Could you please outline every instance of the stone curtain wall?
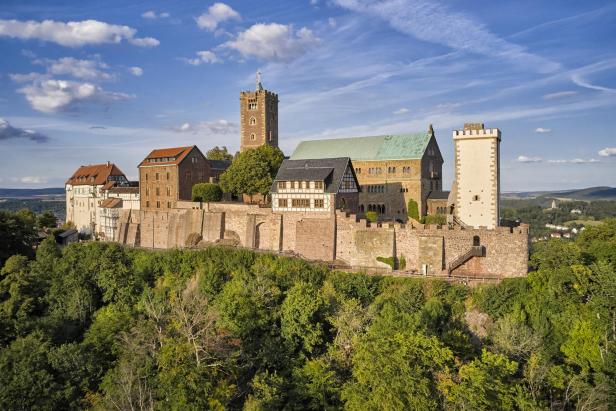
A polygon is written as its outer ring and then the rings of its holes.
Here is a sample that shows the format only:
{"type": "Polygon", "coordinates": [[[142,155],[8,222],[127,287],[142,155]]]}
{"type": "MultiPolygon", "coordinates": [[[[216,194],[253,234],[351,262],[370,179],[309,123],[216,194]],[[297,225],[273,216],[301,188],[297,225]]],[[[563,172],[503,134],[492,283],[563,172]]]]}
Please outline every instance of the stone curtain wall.
{"type": "Polygon", "coordinates": [[[209,243],[221,242],[248,248],[254,248],[276,252],[291,252],[310,260],[337,261],[353,267],[379,268],[388,269],[387,265],[377,261],[377,257],[404,257],[407,271],[421,272],[422,265],[427,265],[429,275],[448,275],[447,267],[455,260],[469,251],[474,243],[474,237],[479,237],[479,244],[485,248],[484,256],[471,258],[452,271],[451,275],[471,277],[494,277],[501,278],[527,275],[528,251],[529,247],[528,226],[523,225],[514,229],[499,227],[493,230],[452,228],[417,224],[413,226],[400,224],[369,225],[365,219],[358,220],[355,214],[349,215],[341,211],[329,214],[301,213],[274,213],[270,208],[261,208],[255,205],[215,203],[205,204],[181,202],[178,209],[167,211],[147,211],[123,210],[120,220],[117,242],[148,248],[163,249],[185,246],[189,235],[196,233],[209,243]]]}

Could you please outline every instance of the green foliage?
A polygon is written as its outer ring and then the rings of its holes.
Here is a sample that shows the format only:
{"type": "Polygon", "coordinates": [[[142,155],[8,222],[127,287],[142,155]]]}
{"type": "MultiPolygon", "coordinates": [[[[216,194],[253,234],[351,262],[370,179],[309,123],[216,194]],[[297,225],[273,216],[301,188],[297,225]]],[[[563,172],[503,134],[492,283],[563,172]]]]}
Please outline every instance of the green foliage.
{"type": "Polygon", "coordinates": [[[385,257],[379,256],[375,259],[379,262],[389,265],[392,269],[393,271],[396,267],[396,261],[395,257],[385,257]]]}
{"type": "Polygon", "coordinates": [[[408,203],[407,204],[407,214],[408,218],[413,218],[411,219],[419,220],[420,216],[419,215],[419,207],[417,202],[413,199],[409,199],[408,203]]]}
{"type": "Polygon", "coordinates": [[[11,212],[0,210],[0,268],[8,258],[16,254],[20,254],[29,257],[33,255],[33,249],[36,239],[35,225],[36,217],[33,213],[26,210],[22,210],[17,212],[11,212]]]}
{"type": "Polygon", "coordinates": [[[245,194],[251,195],[259,193],[263,195],[268,194],[278,169],[284,158],[283,153],[277,148],[265,145],[254,149],[250,149],[243,152],[236,156],[231,165],[220,177],[220,184],[224,192],[232,193],[238,196],[245,194]]]}
{"type": "Polygon", "coordinates": [[[57,225],[57,218],[54,214],[54,213],[48,210],[47,210],[37,217],[37,227],[40,229],[44,229],[55,228],[57,225]]]}
{"type": "Polygon", "coordinates": [[[366,211],[365,214],[366,219],[371,222],[377,222],[378,220],[378,213],[375,211],[366,211]]]}
{"type": "Polygon", "coordinates": [[[421,218],[421,223],[425,224],[442,225],[446,225],[447,223],[447,219],[445,215],[443,214],[430,214],[432,215],[427,215],[421,218]]]}
{"type": "MultiPolygon", "coordinates": [[[[34,256],[11,255],[0,272],[0,409],[126,409],[215,410],[326,409],[374,410],[421,409],[609,409],[616,399],[616,276],[610,247],[616,234],[610,220],[573,242],[549,241],[533,250],[533,271],[527,276],[473,289],[443,281],[372,276],[334,271],[296,259],[216,247],[199,250],[149,251],[96,242],[73,244],[60,250],[51,237],[41,243],[34,256]]],[[[25,212],[18,217],[34,226],[37,220],[25,212]]]]}
{"type": "Polygon", "coordinates": [[[230,154],[226,146],[225,146],[220,147],[216,146],[207,151],[205,157],[210,160],[226,160],[230,161],[233,160],[233,155],[230,154]]]}
{"type": "Polygon", "coordinates": [[[222,191],[218,184],[210,183],[199,183],[192,186],[192,201],[207,202],[216,202],[222,200],[222,191]]]}

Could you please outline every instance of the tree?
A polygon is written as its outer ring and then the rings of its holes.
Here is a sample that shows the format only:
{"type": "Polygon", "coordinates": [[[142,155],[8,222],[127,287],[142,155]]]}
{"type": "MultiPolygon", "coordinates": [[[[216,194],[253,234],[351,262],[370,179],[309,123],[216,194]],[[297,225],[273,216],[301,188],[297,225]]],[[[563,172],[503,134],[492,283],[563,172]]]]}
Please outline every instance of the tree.
{"type": "Polygon", "coordinates": [[[419,220],[419,212],[418,203],[413,199],[409,199],[409,200],[407,204],[407,212],[408,218],[413,218],[411,219],[419,220]]]}
{"type": "Polygon", "coordinates": [[[33,247],[37,239],[35,229],[35,217],[33,213],[24,210],[14,213],[0,210],[0,266],[2,266],[7,259],[13,255],[20,254],[29,257],[33,255],[33,247]]]}
{"type": "Polygon", "coordinates": [[[240,196],[243,194],[253,195],[258,193],[263,195],[267,195],[273,182],[273,179],[284,158],[283,152],[279,149],[268,145],[264,145],[255,149],[250,149],[239,154],[233,161],[230,167],[221,175],[220,180],[221,187],[224,192],[228,192],[240,196]]]}
{"type": "Polygon", "coordinates": [[[430,224],[443,225],[447,224],[447,219],[445,215],[443,214],[432,214],[423,217],[421,221],[425,224],[430,224]]]}
{"type": "Polygon", "coordinates": [[[378,214],[374,211],[366,211],[365,214],[366,219],[371,222],[377,222],[378,218],[378,214]]]}
{"type": "Polygon", "coordinates": [[[39,229],[55,228],[57,225],[57,218],[50,210],[46,211],[42,214],[38,216],[37,221],[37,225],[39,229]]]}
{"type": "Polygon", "coordinates": [[[233,155],[230,154],[226,146],[222,146],[222,148],[215,146],[216,147],[212,148],[206,152],[206,158],[210,160],[226,160],[230,161],[233,160],[233,155]]]}
{"type": "Polygon", "coordinates": [[[218,184],[210,183],[197,183],[192,188],[192,201],[207,202],[216,202],[222,200],[222,191],[218,184]]]}

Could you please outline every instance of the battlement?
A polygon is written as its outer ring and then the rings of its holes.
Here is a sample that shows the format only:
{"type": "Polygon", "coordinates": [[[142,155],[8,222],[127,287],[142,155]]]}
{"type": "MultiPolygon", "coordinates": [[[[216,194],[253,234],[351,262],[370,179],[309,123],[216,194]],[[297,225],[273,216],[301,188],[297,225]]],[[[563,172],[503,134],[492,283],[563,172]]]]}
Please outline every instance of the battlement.
{"type": "Polygon", "coordinates": [[[254,96],[258,95],[262,93],[268,96],[274,97],[278,98],[278,94],[268,90],[262,89],[264,90],[248,91],[241,91],[240,94],[241,97],[250,96],[254,96]]]}
{"type": "Polygon", "coordinates": [[[487,129],[471,129],[457,130],[453,130],[453,138],[456,139],[465,138],[488,137],[493,137],[500,138],[501,134],[500,130],[497,128],[489,128],[487,129]]]}

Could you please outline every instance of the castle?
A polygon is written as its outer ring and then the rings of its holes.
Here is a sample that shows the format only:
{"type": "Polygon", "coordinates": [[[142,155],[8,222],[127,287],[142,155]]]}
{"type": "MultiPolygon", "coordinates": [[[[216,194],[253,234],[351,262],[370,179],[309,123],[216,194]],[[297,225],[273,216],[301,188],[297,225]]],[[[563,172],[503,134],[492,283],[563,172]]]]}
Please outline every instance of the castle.
{"type": "MultiPolygon", "coordinates": [[[[455,154],[455,179],[450,192],[442,190],[442,158],[432,126],[424,133],[301,142],[292,155],[282,163],[270,191],[271,207],[234,202],[196,203],[179,194],[182,177],[187,187],[198,181],[214,181],[226,166],[216,169],[206,162],[196,147],[155,150],[140,164],[141,208],[121,210],[113,240],[129,245],[157,249],[220,244],[294,255],[307,259],[327,262],[343,268],[394,271],[401,275],[410,274],[477,279],[497,279],[526,275],[529,249],[528,226],[499,227],[500,159],[499,147],[502,133],[497,129],[487,129],[481,124],[465,124],[464,129],[453,131],[455,154]],[[414,206],[420,215],[443,214],[448,222],[440,225],[421,224],[408,210],[414,206]],[[370,222],[365,217],[370,211],[378,217],[370,222]],[[151,180],[163,182],[158,189],[151,180]],[[182,161],[188,163],[180,170],[182,161]]],[[[241,129],[241,152],[264,144],[278,146],[278,96],[264,89],[258,77],[256,91],[240,93],[241,129]]]]}

